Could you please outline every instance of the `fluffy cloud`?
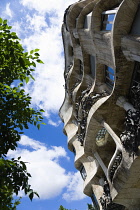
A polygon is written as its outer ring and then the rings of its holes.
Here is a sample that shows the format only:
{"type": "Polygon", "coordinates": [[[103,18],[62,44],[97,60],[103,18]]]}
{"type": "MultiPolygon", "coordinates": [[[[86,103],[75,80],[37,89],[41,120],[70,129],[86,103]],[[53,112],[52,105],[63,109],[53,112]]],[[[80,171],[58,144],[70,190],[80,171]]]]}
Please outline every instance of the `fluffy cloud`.
{"type": "Polygon", "coordinates": [[[76,0],[67,0],[69,1],[59,0],[57,1],[53,0],[45,2],[41,0],[21,0],[20,3],[30,11],[26,16],[26,18],[24,21],[24,27],[26,32],[26,36],[22,41],[24,47],[29,51],[35,48],[40,48],[40,54],[41,58],[45,64],[37,66],[36,71],[34,75],[35,79],[35,82],[32,82],[26,85],[26,91],[31,94],[32,100],[32,104],[34,107],[43,108],[45,111],[44,115],[48,118],[48,122],[54,126],[59,125],[60,122],[53,122],[51,118],[51,113],[57,113],[63,101],[64,97],[64,87],[63,89],[64,81],[63,77],[64,65],[63,50],[61,34],[61,28],[64,11],[67,7],[67,6],[72,3],[76,0]],[[34,11],[34,13],[31,12],[34,11]]]}
{"type": "Polygon", "coordinates": [[[11,19],[12,18],[14,13],[13,12],[10,7],[10,3],[7,3],[5,7],[5,10],[2,11],[2,16],[4,19],[8,19],[6,18],[11,19]]]}
{"type": "Polygon", "coordinates": [[[57,15],[61,13],[62,13],[61,16],[62,14],[63,16],[63,12],[66,8],[69,5],[75,2],[75,0],[66,0],[68,1],[60,0],[49,0],[45,2],[43,1],[45,0],[21,0],[21,3],[25,6],[26,6],[30,9],[34,9],[40,13],[40,14],[45,13],[50,13],[54,12],[56,13],[52,15],[57,15]]]}
{"type": "Polygon", "coordinates": [[[32,106],[39,108],[43,108],[45,111],[44,115],[48,118],[48,122],[54,126],[59,125],[60,122],[52,122],[51,115],[57,113],[63,101],[64,97],[64,87],[63,89],[64,81],[63,77],[64,65],[63,48],[61,34],[61,26],[63,21],[63,17],[64,11],[69,5],[75,2],[75,0],[57,0],[48,0],[47,2],[43,0],[15,0],[14,3],[5,3],[5,9],[1,12],[3,17],[9,19],[9,23],[13,26],[13,31],[16,31],[18,35],[21,39],[24,48],[28,51],[32,49],[39,48],[41,58],[45,64],[43,65],[38,65],[34,74],[35,82],[33,81],[27,84],[25,88],[27,92],[31,95],[32,99],[32,106]]]}
{"type": "Polygon", "coordinates": [[[23,47],[28,51],[36,48],[40,49],[40,57],[43,61],[45,65],[37,65],[37,67],[34,75],[35,81],[28,83],[25,87],[26,91],[31,95],[32,99],[32,106],[38,108],[43,108],[45,111],[44,115],[48,118],[48,123],[55,126],[59,125],[60,122],[53,122],[51,118],[51,114],[55,114],[59,112],[58,111],[64,99],[64,81],[63,76],[64,66],[63,47],[61,35],[61,26],[63,21],[63,17],[64,11],[69,5],[75,2],[75,0],[50,0],[46,1],[42,0],[15,0],[16,7],[12,2],[7,4],[3,13],[10,17],[10,24],[13,25],[13,30],[15,30],[20,37],[22,41],[23,47]],[[14,20],[12,18],[14,13],[14,20]]]}
{"type": "Polygon", "coordinates": [[[66,201],[80,200],[86,197],[83,193],[82,190],[83,192],[83,181],[79,172],[75,173],[72,177],[72,178],[67,187],[67,189],[65,193],[63,195],[63,199],[68,200],[66,201]]]}
{"type": "Polygon", "coordinates": [[[39,193],[41,199],[47,199],[55,197],[61,194],[64,189],[68,190],[67,191],[63,196],[64,199],[78,200],[84,198],[83,194],[82,193],[82,184],[81,179],[78,173],[66,172],[66,171],[60,164],[60,158],[64,158],[68,161],[69,159],[63,147],[58,147],[54,146],[48,149],[46,145],[28,137],[28,136],[23,135],[19,143],[19,148],[15,151],[9,151],[8,156],[11,157],[17,158],[17,157],[21,156],[23,161],[28,162],[27,165],[28,171],[31,173],[32,177],[30,180],[30,183],[33,189],[39,193]]]}

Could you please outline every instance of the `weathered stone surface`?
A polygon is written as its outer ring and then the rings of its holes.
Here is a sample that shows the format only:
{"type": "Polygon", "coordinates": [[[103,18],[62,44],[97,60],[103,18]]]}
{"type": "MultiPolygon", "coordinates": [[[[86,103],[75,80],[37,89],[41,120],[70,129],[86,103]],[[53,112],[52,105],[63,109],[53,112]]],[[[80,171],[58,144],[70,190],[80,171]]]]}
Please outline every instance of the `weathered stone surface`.
{"type": "Polygon", "coordinates": [[[124,123],[127,109],[135,109],[129,101],[130,89],[136,61],[140,62],[140,34],[133,34],[133,31],[139,30],[131,30],[134,23],[140,0],[82,0],[70,6],[65,15],[65,20],[62,28],[62,32],[65,55],[65,72],[64,72],[66,92],[64,102],[60,110],[60,115],[64,123],[64,131],[68,138],[68,146],[71,151],[75,151],[75,167],[80,171],[82,166],[86,175],[84,178],[84,193],[89,196],[94,193],[98,201],[100,208],[104,210],[118,209],[135,210],[140,209],[140,156],[139,145],[137,153],[128,152],[119,136],[125,129],[124,123]],[[110,10],[114,10],[117,6],[114,19],[111,30],[102,30],[103,21],[103,12],[110,10]],[[89,28],[85,28],[85,18],[90,12],[91,18],[89,28]],[[104,127],[108,133],[97,139],[97,137],[104,127]],[[126,102],[116,102],[120,96],[126,99],[126,102]],[[94,68],[91,64],[91,56],[95,57],[94,68]],[[113,82],[111,83],[107,82],[107,75],[113,82]],[[111,67],[113,74],[107,73],[111,67]],[[108,185],[108,189],[104,187],[108,185]]]}

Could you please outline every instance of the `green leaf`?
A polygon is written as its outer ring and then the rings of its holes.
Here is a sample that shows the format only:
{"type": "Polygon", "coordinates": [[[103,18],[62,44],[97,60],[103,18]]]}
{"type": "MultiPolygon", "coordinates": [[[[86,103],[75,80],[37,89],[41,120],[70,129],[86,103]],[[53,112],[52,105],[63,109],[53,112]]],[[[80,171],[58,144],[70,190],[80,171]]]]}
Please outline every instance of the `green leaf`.
{"type": "Polygon", "coordinates": [[[27,129],[29,129],[28,125],[26,124],[23,126],[27,129]]]}
{"type": "Polygon", "coordinates": [[[28,83],[30,78],[28,77],[27,76],[25,80],[27,85],[27,83],[28,83]]]}
{"type": "Polygon", "coordinates": [[[34,196],[33,190],[29,195],[30,200],[32,201],[32,200],[34,196]]]}
{"type": "Polygon", "coordinates": [[[35,49],[34,52],[38,52],[39,50],[40,49],[35,49]]]}
{"type": "Polygon", "coordinates": [[[35,82],[35,78],[31,75],[30,76],[35,82]]]}
{"type": "Polygon", "coordinates": [[[36,56],[40,56],[39,53],[35,53],[34,55],[36,56]]]}
{"type": "Polygon", "coordinates": [[[39,194],[36,192],[34,192],[35,196],[36,194],[38,198],[40,198],[39,194]]]}
{"type": "Polygon", "coordinates": [[[4,20],[3,23],[4,24],[6,25],[7,24],[7,20],[4,20]]]}
{"type": "Polygon", "coordinates": [[[15,32],[12,32],[11,35],[13,36],[17,36],[15,32]]]}
{"type": "Polygon", "coordinates": [[[40,112],[46,112],[42,109],[40,109],[40,112]]]}
{"type": "Polygon", "coordinates": [[[45,125],[47,124],[43,122],[41,124],[45,125]]]}
{"type": "Polygon", "coordinates": [[[40,124],[37,124],[38,131],[40,128],[40,124]]]}
{"type": "Polygon", "coordinates": [[[35,68],[36,66],[35,62],[32,62],[32,64],[35,68]]]}
{"type": "Polygon", "coordinates": [[[40,63],[44,64],[42,60],[38,59],[37,58],[37,62],[40,63]]]}
{"type": "Polygon", "coordinates": [[[34,50],[32,50],[31,49],[30,54],[33,54],[34,52],[34,50]]]}
{"type": "Polygon", "coordinates": [[[0,19],[0,23],[1,25],[3,21],[1,17],[0,19]]]}

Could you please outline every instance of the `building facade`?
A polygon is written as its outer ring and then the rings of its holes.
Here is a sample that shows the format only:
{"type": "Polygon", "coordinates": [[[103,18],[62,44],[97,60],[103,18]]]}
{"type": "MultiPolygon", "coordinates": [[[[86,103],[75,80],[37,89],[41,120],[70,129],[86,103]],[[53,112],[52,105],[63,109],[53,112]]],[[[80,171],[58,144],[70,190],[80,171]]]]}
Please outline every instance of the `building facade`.
{"type": "Polygon", "coordinates": [[[140,7],[140,0],[80,0],[66,9],[64,16],[64,22],[62,26],[62,34],[64,47],[65,63],[65,69],[64,73],[65,83],[65,98],[60,111],[60,116],[64,123],[64,132],[67,136],[69,149],[75,153],[75,167],[79,170],[84,181],[83,190],[86,195],[91,197],[96,208],[106,210],[114,209],[119,210],[136,210],[140,209],[140,103],[140,7]]]}

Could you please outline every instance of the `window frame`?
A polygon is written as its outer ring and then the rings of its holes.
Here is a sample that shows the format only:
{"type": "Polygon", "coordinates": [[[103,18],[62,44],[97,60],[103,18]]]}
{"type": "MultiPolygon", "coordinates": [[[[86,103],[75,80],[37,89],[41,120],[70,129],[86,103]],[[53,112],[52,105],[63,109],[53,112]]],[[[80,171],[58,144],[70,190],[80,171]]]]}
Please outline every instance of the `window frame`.
{"type": "Polygon", "coordinates": [[[115,80],[110,78],[109,76],[115,77],[115,74],[114,69],[113,69],[110,67],[105,65],[105,82],[109,87],[113,87],[114,86],[114,82],[115,80]],[[114,73],[113,74],[110,70],[109,72],[109,68],[113,70],[114,73]]]}
{"type": "Polygon", "coordinates": [[[101,17],[102,22],[101,26],[101,30],[104,31],[111,31],[112,29],[115,17],[116,14],[118,10],[118,7],[115,8],[110,10],[104,11],[102,12],[101,17]],[[109,15],[114,15],[113,20],[109,21],[108,18],[109,20],[109,15]],[[110,24],[111,25],[111,29],[107,29],[107,25],[110,24]]]}
{"type": "Polygon", "coordinates": [[[82,164],[80,168],[80,173],[81,175],[83,180],[85,181],[86,177],[87,177],[87,173],[84,166],[82,164]]]}
{"type": "Polygon", "coordinates": [[[100,208],[96,197],[93,191],[91,195],[92,196],[90,196],[93,204],[96,210],[100,210],[100,208]]]}

